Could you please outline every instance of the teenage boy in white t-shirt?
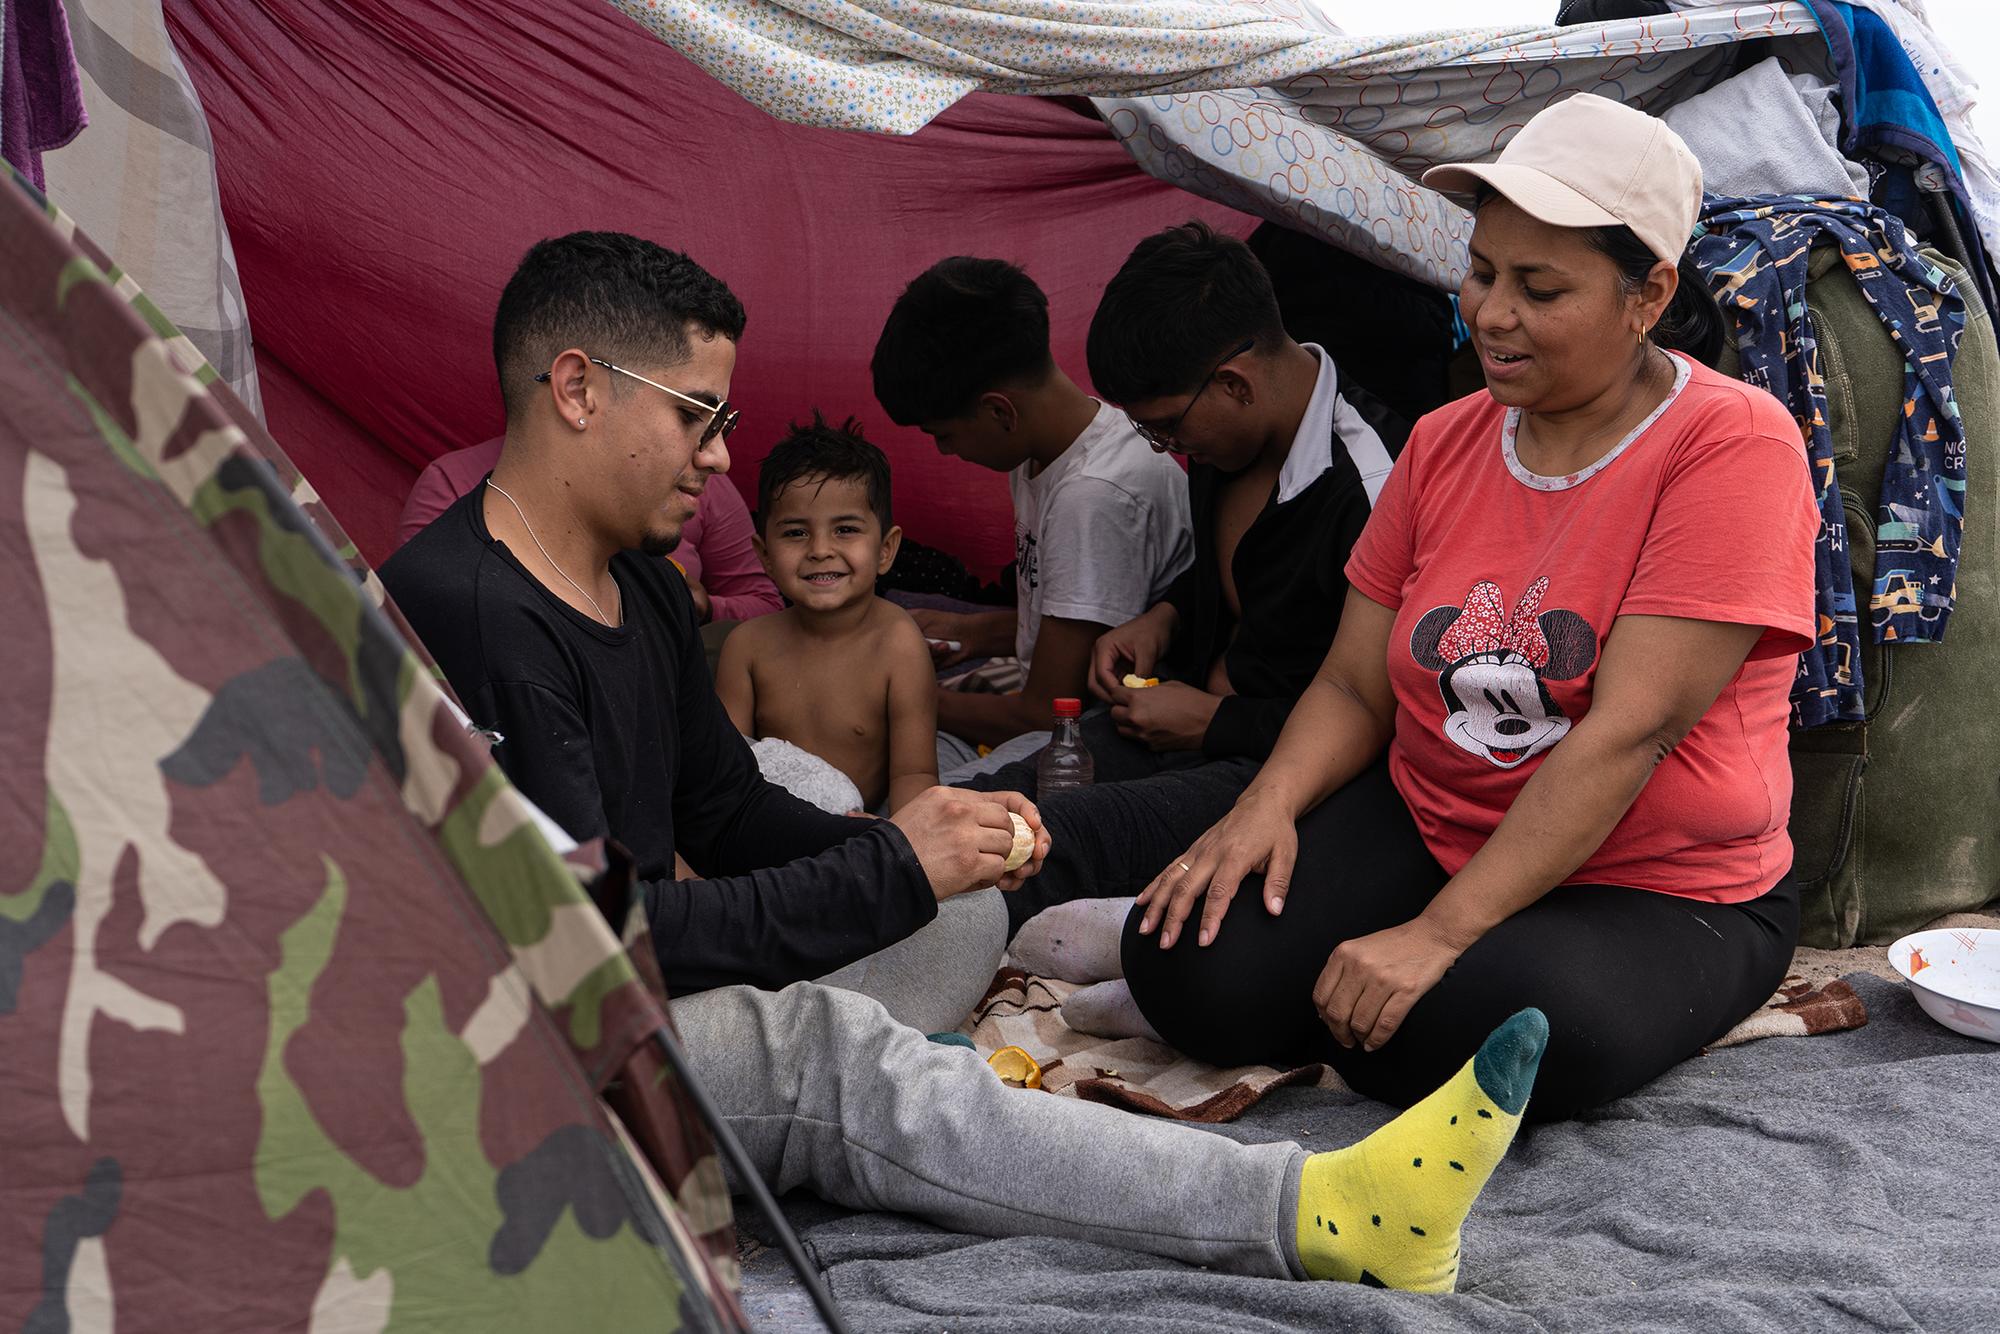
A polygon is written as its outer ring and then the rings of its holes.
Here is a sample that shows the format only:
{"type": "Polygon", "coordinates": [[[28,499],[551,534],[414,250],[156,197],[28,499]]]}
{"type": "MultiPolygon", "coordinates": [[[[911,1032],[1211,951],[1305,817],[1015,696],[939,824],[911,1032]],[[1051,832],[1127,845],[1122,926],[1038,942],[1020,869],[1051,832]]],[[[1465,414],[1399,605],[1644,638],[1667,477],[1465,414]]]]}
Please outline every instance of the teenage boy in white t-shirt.
{"type": "Polygon", "coordinates": [[[1017,609],[973,614],[914,612],[928,639],[957,647],[936,650],[939,667],[974,657],[1017,655],[1027,672],[1023,689],[1011,695],[940,690],[938,731],[990,747],[1048,725],[1055,698],[1085,696],[1093,646],[1100,635],[1147,610],[1193,559],[1187,481],[1177,465],[1145,444],[1123,412],[1086,395],[1051,359],[1047,298],[1022,269],[1000,260],[956,256],[939,262],[908,284],[885,323],[871,362],[876,396],[893,421],[925,430],[942,452],[1008,475],[1016,522],[1017,609]]]}

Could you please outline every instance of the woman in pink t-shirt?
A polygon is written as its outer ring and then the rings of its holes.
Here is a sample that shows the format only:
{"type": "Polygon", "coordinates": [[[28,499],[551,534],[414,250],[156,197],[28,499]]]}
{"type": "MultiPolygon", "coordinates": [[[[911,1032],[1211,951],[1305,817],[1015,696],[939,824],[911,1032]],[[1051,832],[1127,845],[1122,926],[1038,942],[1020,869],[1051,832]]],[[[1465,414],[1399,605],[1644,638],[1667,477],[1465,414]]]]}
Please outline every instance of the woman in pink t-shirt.
{"type": "Polygon", "coordinates": [[[1778,400],[1665,347],[1720,343],[1720,314],[1681,254],[1700,205],[1699,165],[1663,122],[1604,99],[1582,94],[1538,115],[1492,165],[1434,168],[1426,183],[1478,196],[1461,302],[1488,386],[1418,422],[1347,566],[1351,589],[1332,650],[1262,772],[1229,815],[1148,886],[1126,930],[1125,968],[1140,1009],[1169,1042],[1222,1065],[1328,1059],[1353,1087],[1398,1104],[1423,1096],[1515,1009],[1541,1007],[1552,1029],[1529,1115],[1559,1118],[1630,1092],[1719,1036],[1773,993],[1795,947],[1799,896],[1790,875],[1788,697],[1798,654],[1814,633],[1812,543],[1818,523],[1799,429],[1778,400]]]}

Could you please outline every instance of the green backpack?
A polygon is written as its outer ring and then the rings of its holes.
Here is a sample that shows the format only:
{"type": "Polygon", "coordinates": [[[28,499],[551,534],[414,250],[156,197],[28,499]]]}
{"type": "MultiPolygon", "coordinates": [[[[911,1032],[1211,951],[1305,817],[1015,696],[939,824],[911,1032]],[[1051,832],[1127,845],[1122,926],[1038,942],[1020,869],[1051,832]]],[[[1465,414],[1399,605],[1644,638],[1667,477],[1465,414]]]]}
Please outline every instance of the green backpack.
{"type": "MultiPolygon", "coordinates": [[[[2000,895],[2000,597],[2000,450],[1990,448],[2000,430],[2000,359],[1992,318],[1958,264],[1929,249],[1923,255],[1952,273],[1967,304],[1967,323],[1952,374],[1968,442],[1966,517],[1957,576],[1957,601],[1944,642],[1883,648],[1863,626],[1861,659],[1868,721],[1793,732],[1791,750],[1795,787],[1790,820],[1802,897],[1801,944],[1825,948],[1887,943],[1949,912],[1975,909],[2000,895]]],[[[1811,256],[1807,295],[1815,320],[1857,593],[1865,597],[1875,574],[1875,504],[1902,400],[1902,357],[1832,246],[1827,244],[1811,256]]],[[[1725,352],[1721,370],[1737,374],[1734,349],[1725,352]]]]}

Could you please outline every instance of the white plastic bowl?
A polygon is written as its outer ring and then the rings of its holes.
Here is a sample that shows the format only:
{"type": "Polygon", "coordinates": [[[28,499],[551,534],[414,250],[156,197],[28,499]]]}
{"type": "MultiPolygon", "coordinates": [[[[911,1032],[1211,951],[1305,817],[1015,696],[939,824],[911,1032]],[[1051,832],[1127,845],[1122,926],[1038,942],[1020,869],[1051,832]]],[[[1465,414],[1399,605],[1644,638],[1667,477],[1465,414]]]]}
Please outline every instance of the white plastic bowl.
{"type": "Polygon", "coordinates": [[[1908,982],[1921,1007],[1938,1023],[1961,1034],[2000,1043],[2000,929],[1939,929],[1915,933],[1902,938],[1889,947],[1888,956],[1892,965],[1908,982]]]}

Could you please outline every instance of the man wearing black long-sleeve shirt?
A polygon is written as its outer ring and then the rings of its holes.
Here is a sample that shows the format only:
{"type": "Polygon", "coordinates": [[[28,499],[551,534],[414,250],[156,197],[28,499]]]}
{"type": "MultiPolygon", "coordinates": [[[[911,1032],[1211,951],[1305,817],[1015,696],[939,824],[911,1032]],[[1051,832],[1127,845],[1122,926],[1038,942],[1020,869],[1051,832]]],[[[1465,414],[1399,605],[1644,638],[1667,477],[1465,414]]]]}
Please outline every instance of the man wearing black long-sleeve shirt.
{"type": "Polygon", "coordinates": [[[662,972],[675,995],[741,982],[774,987],[824,974],[909,936],[937,915],[937,895],[909,840],[892,825],[824,813],[766,781],[713,693],[689,594],[668,563],[633,551],[610,558],[624,614],[615,628],[578,613],[537,582],[514,552],[488,530],[480,489],[458,500],[383,567],[384,581],[477,722],[500,735],[493,753],[510,776],[558,825],[579,839],[611,835],[633,853],[643,883],[662,972]],[[674,879],[675,850],[709,879],[674,879]]]}
{"type": "MultiPolygon", "coordinates": [[[[498,736],[494,754],[516,785],[573,838],[614,837],[636,856],[664,978],[676,996],[738,982],[773,987],[830,973],[907,938],[938,916],[939,901],[981,885],[1019,883],[1000,869],[1013,837],[1006,805],[939,789],[909,804],[893,824],[827,815],[766,782],[714,695],[686,586],[664,560],[704,486],[729,465],[725,440],[735,417],[725,401],[744,313],[729,289],[686,259],[629,237],[583,233],[532,250],[501,299],[494,344],[510,420],[507,443],[492,475],[404,546],[381,570],[383,580],[478,724],[498,736]],[[707,878],[675,878],[677,850],[707,878]]],[[[991,975],[937,980],[941,989],[978,996],[991,975]]]]}

